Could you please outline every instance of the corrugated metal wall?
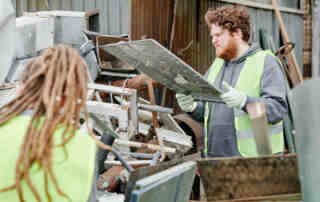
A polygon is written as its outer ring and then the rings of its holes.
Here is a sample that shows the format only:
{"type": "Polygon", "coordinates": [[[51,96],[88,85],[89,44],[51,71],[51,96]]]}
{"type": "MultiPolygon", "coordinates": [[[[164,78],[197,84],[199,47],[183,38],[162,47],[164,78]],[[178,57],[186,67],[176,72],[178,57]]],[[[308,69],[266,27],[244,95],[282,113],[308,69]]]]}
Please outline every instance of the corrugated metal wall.
{"type": "MultiPolygon", "coordinates": [[[[100,9],[100,32],[107,34],[116,35],[127,34],[129,33],[130,5],[130,0],[48,0],[49,6],[52,10],[65,10],[82,11],[86,11],[92,9],[100,9]]],[[[31,11],[46,10],[46,5],[44,4],[44,0],[12,0],[13,4],[17,8],[17,12],[18,16],[22,13],[20,7],[23,7],[24,11],[31,11]]]]}
{"type": "MultiPolygon", "coordinates": [[[[204,15],[210,7],[215,8],[232,4],[214,0],[181,0],[175,1],[177,9],[169,24],[173,24],[172,29],[167,27],[163,28],[160,22],[158,13],[160,9],[148,0],[132,0],[134,3],[132,7],[132,12],[134,14],[134,22],[131,29],[131,33],[133,33],[134,39],[140,39],[144,35],[149,38],[153,38],[159,41],[169,49],[168,41],[172,40],[172,51],[190,65],[197,71],[203,74],[211,64],[215,56],[214,50],[212,46],[207,26],[204,20],[204,15]],[[169,39],[163,40],[159,35],[162,31],[169,39]],[[145,14],[139,15],[143,9],[145,14]],[[173,34],[168,32],[172,30],[173,34]]],[[[253,41],[258,42],[258,32],[260,28],[266,29],[268,33],[272,35],[277,48],[281,45],[280,28],[277,18],[272,10],[252,7],[248,7],[251,18],[253,33],[253,41]]],[[[296,44],[295,54],[302,72],[303,46],[304,33],[303,28],[303,15],[295,13],[282,12],[282,17],[290,40],[296,44]]],[[[296,0],[281,0],[278,4],[296,9],[300,8],[300,1],[296,0]]],[[[162,15],[172,16],[172,12],[162,9],[162,15]]],[[[165,2],[172,7],[172,0],[162,0],[162,5],[165,2]]]]}
{"type": "MultiPolygon", "coordinates": [[[[169,49],[170,38],[173,38],[172,51],[178,55],[185,61],[201,73],[204,73],[212,62],[214,57],[214,52],[208,30],[203,18],[208,8],[213,7],[214,8],[229,4],[214,0],[181,0],[177,1],[169,0],[71,0],[48,0],[51,9],[83,11],[96,8],[100,9],[100,32],[107,34],[111,34],[118,35],[131,33],[133,39],[141,39],[142,35],[148,38],[155,38],[169,49]],[[173,17],[174,2],[178,2],[175,21],[173,17]],[[171,30],[175,31],[173,36],[171,36],[171,30]],[[133,20],[130,28],[130,17],[133,20]],[[129,8],[132,1],[133,9],[129,8]],[[130,16],[131,9],[133,11],[131,17],[130,16]],[[175,25],[171,29],[171,24],[175,25]]],[[[280,30],[277,18],[272,10],[250,7],[249,10],[252,21],[254,33],[253,40],[257,41],[257,35],[259,28],[264,28],[273,36],[276,46],[280,47],[280,30]]],[[[295,53],[302,72],[304,30],[303,32],[303,15],[299,14],[281,12],[290,40],[296,44],[295,53]]],[[[31,11],[45,9],[44,0],[13,0],[16,6],[16,2],[22,2],[24,10],[31,11]]],[[[300,0],[280,0],[278,5],[287,6],[293,8],[299,8],[300,0]]]]}
{"type": "MultiPolygon", "coordinates": [[[[281,45],[280,38],[280,27],[277,18],[272,10],[265,10],[265,9],[249,7],[248,9],[251,17],[251,21],[253,34],[252,38],[254,42],[258,42],[258,30],[262,28],[266,29],[273,36],[274,42],[277,48],[281,45]]],[[[294,42],[296,46],[295,49],[295,54],[297,58],[301,72],[302,70],[303,48],[304,31],[303,30],[304,25],[303,22],[303,15],[282,12],[282,17],[290,40],[294,42]]],[[[199,54],[199,58],[196,63],[194,61],[193,65],[199,66],[203,73],[203,69],[207,69],[205,65],[210,65],[214,56],[212,53],[212,48],[209,35],[207,31],[206,25],[203,17],[200,17],[200,24],[201,26],[200,31],[206,33],[201,33],[200,46],[201,47],[198,51],[202,51],[202,54],[199,54]],[[207,50],[205,49],[209,50],[208,54],[204,54],[203,50],[207,50]],[[205,44],[210,44],[209,46],[205,44]],[[205,63],[202,62],[205,61],[205,63]]],[[[232,4],[223,3],[212,0],[208,0],[206,1],[201,1],[200,16],[204,16],[204,15],[208,8],[212,7],[215,8],[226,5],[230,5],[232,4]]]]}

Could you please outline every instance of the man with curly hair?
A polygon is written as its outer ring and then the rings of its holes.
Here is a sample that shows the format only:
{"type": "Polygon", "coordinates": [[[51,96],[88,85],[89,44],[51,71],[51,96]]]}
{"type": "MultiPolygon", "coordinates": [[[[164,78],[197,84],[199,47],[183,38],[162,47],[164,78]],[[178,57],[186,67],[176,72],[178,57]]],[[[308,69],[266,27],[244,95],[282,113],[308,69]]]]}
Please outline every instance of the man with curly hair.
{"type": "Polygon", "coordinates": [[[189,112],[194,118],[204,120],[204,157],[223,157],[238,156],[249,157],[258,155],[256,149],[251,123],[246,108],[249,103],[260,102],[264,103],[266,110],[269,126],[270,140],[273,154],[283,151],[284,147],[284,141],[282,131],[282,120],[283,114],[287,112],[287,104],[285,100],[286,90],[286,85],[280,62],[276,58],[271,51],[264,51],[259,48],[258,44],[250,44],[250,18],[246,7],[232,5],[214,9],[209,9],[205,16],[205,20],[209,28],[212,43],[215,49],[216,57],[212,65],[205,75],[206,79],[220,88],[225,92],[220,96],[225,103],[211,103],[195,102],[191,95],[176,94],[179,105],[184,112],[189,112]]]}

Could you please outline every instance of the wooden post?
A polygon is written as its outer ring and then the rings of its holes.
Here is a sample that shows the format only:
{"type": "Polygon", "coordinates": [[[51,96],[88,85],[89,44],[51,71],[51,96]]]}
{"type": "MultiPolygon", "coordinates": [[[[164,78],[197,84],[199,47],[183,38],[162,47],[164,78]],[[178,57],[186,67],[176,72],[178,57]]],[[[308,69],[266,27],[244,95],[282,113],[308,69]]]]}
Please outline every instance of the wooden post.
{"type": "Polygon", "coordinates": [[[319,59],[320,53],[319,41],[320,37],[320,4],[318,0],[315,1],[315,6],[313,11],[312,24],[312,77],[319,77],[320,75],[320,63],[319,59]]]}
{"type": "Polygon", "coordinates": [[[248,113],[250,118],[252,122],[252,127],[256,144],[257,151],[259,155],[259,156],[268,155],[272,154],[271,143],[270,145],[268,130],[268,124],[267,117],[264,104],[262,103],[249,103],[247,107],[248,113]]]}
{"type": "MultiPolygon", "coordinates": [[[[286,43],[290,42],[289,38],[287,33],[278,7],[277,0],[272,0],[272,5],[274,9],[276,16],[279,22],[281,34],[283,38],[283,41],[286,43]]],[[[295,71],[299,79],[299,82],[302,83],[303,83],[303,77],[299,69],[299,66],[296,60],[296,58],[293,52],[290,52],[289,55],[289,59],[290,67],[294,68],[293,69],[289,71],[295,71]]]]}

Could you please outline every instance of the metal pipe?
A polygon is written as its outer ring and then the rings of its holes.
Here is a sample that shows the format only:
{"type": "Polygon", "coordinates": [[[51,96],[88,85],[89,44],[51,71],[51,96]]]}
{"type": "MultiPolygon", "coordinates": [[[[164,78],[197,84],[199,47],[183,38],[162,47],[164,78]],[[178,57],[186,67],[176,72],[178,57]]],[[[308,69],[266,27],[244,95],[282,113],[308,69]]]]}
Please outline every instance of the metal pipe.
{"type": "MultiPolygon", "coordinates": [[[[124,159],[120,154],[120,153],[114,150],[110,151],[120,160],[118,161],[111,161],[114,163],[118,163],[113,165],[122,165],[130,172],[134,171],[135,170],[131,167],[132,163],[132,162],[124,160],[124,159]]],[[[105,161],[105,163],[108,162],[110,161],[105,161]]]]}
{"type": "Polygon", "coordinates": [[[164,150],[166,152],[171,153],[175,153],[177,149],[169,147],[165,147],[165,146],[162,148],[158,145],[142,143],[138,142],[128,141],[117,139],[115,141],[116,144],[128,146],[140,148],[147,148],[153,150],[159,151],[164,150]]]}
{"type": "Polygon", "coordinates": [[[139,102],[138,106],[140,110],[141,109],[155,112],[166,113],[173,114],[173,109],[160,106],[156,105],[140,104],[139,102]]]}
{"type": "Polygon", "coordinates": [[[161,156],[161,152],[158,152],[154,155],[154,159],[153,157],[150,163],[150,166],[152,166],[156,165],[158,160],[161,156]]]}
{"type": "Polygon", "coordinates": [[[138,153],[127,152],[121,152],[121,154],[130,155],[131,157],[138,158],[149,159],[153,159],[155,155],[155,154],[138,153]]]}
{"type": "MultiPolygon", "coordinates": [[[[132,165],[146,165],[150,164],[151,160],[139,160],[137,161],[128,161],[125,163],[128,163],[128,166],[132,167],[130,166],[132,165]]],[[[123,165],[122,162],[118,161],[105,161],[105,164],[110,165],[123,165]]],[[[130,173],[131,172],[134,170],[132,168],[132,171],[130,171],[127,169],[130,173]]]]}

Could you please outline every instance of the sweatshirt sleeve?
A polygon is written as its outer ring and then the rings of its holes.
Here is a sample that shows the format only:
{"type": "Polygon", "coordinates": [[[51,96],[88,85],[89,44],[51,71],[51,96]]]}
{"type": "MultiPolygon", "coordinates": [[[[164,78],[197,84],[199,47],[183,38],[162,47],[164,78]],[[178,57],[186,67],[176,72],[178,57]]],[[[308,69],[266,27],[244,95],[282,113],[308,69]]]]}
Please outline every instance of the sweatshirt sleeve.
{"type": "Polygon", "coordinates": [[[266,55],[265,62],[261,83],[260,98],[252,97],[248,96],[245,107],[248,103],[261,102],[265,104],[268,121],[273,124],[278,122],[283,119],[283,114],[287,113],[287,105],[285,95],[286,97],[286,81],[284,77],[284,74],[281,68],[280,62],[270,55],[266,55]]]}
{"type": "MultiPolygon", "coordinates": [[[[205,106],[206,102],[202,102],[198,101],[197,103],[197,107],[195,109],[192,113],[189,113],[192,117],[193,118],[198,121],[203,122],[204,120],[204,114],[205,106]]],[[[204,74],[203,78],[206,80],[207,80],[210,68],[209,68],[205,74],[204,74]]]]}

